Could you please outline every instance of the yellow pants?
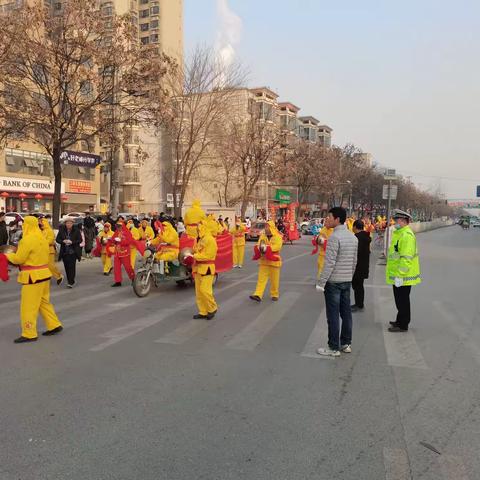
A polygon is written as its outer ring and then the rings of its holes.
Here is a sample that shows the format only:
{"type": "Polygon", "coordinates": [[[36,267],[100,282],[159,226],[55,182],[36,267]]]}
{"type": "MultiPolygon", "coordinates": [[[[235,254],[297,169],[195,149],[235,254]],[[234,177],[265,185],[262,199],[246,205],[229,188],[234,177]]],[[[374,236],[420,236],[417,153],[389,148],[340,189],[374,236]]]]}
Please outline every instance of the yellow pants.
{"type": "Polygon", "coordinates": [[[233,248],[233,264],[243,266],[244,260],[245,249],[245,245],[235,245],[234,243],[233,248]]]}
{"type": "Polygon", "coordinates": [[[56,265],[55,259],[56,255],[55,253],[50,253],[49,258],[48,267],[53,277],[57,280],[58,280],[63,277],[62,273],[59,271],[56,265]]]}
{"type": "Polygon", "coordinates": [[[272,298],[279,298],[280,272],[280,267],[276,267],[265,265],[259,265],[258,279],[256,289],[254,295],[262,298],[267,284],[268,280],[270,280],[270,293],[272,298]]]}
{"type": "Polygon", "coordinates": [[[135,270],[136,260],[137,255],[137,251],[136,249],[132,249],[131,252],[131,261],[132,269],[135,270]]]}
{"type": "Polygon", "coordinates": [[[213,287],[214,275],[203,275],[195,274],[195,288],[196,300],[198,311],[200,315],[206,315],[209,313],[214,313],[217,309],[217,305],[214,298],[213,293],[213,287]]]}
{"type": "Polygon", "coordinates": [[[109,257],[106,253],[102,253],[101,255],[101,259],[103,266],[103,271],[104,273],[108,273],[111,271],[112,267],[111,257],[109,257]]]}
{"type": "Polygon", "coordinates": [[[320,254],[318,255],[317,268],[317,279],[319,279],[324,267],[325,259],[325,255],[320,254]]]}
{"type": "Polygon", "coordinates": [[[21,302],[20,309],[22,332],[22,336],[28,338],[37,338],[37,317],[40,312],[46,325],[47,330],[52,330],[62,325],[58,318],[50,301],[50,281],[46,281],[34,284],[23,285],[21,292],[21,302]]]}

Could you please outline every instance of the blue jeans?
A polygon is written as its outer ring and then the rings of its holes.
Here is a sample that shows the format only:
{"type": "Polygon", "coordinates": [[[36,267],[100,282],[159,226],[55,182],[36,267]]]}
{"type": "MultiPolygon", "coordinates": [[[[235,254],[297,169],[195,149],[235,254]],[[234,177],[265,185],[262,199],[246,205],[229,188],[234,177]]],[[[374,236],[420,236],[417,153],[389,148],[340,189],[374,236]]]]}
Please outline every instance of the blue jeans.
{"type": "Polygon", "coordinates": [[[326,312],[328,328],[328,344],[331,350],[339,350],[341,345],[350,345],[352,341],[352,319],[350,297],[351,282],[333,283],[327,282],[325,286],[325,292],[326,312]],[[341,331],[340,330],[340,316],[342,320],[341,331]]]}

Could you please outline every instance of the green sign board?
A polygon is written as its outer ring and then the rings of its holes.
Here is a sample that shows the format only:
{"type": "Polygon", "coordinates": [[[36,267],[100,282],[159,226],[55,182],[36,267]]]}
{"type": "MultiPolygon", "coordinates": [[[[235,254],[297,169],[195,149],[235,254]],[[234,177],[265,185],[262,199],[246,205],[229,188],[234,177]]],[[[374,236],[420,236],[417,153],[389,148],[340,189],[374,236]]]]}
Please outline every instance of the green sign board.
{"type": "Polygon", "coordinates": [[[277,189],[276,191],[275,200],[282,204],[290,204],[291,202],[291,192],[285,190],[277,189]]]}

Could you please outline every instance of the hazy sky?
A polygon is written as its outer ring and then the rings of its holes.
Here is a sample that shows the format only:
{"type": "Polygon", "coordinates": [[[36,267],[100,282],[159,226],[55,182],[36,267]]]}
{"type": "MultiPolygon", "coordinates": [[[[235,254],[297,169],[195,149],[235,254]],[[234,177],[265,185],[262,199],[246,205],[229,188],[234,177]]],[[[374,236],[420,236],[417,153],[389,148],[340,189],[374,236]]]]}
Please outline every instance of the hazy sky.
{"type": "Polygon", "coordinates": [[[185,0],[185,36],[187,53],[196,43],[217,44],[227,58],[234,55],[246,65],[250,72],[249,86],[266,85],[278,92],[281,100],[289,100],[302,108],[300,114],[314,116],[334,128],[334,143],[341,145],[349,141],[371,153],[376,161],[413,177],[414,181],[429,189],[439,185],[449,198],[474,198],[474,187],[480,180],[480,0],[361,0],[185,0]]]}

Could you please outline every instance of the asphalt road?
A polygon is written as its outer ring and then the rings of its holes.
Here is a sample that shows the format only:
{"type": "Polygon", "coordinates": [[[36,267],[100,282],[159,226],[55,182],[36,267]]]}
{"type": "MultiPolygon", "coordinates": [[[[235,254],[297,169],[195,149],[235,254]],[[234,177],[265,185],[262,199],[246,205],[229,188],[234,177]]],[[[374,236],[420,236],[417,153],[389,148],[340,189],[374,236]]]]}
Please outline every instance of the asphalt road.
{"type": "Polygon", "coordinates": [[[71,291],[52,285],[54,303],[66,328],[61,335],[23,346],[11,343],[18,334],[19,287],[13,281],[0,285],[0,480],[298,480],[479,480],[480,390],[479,378],[480,350],[479,305],[480,228],[466,232],[454,227],[419,235],[420,255],[424,283],[413,290],[413,324],[408,334],[390,334],[385,330],[394,313],[391,290],[384,285],[384,267],[372,266],[365,311],[354,316],[353,353],[337,359],[318,358],[313,352],[327,341],[324,300],[313,288],[316,258],[310,256],[309,237],[294,246],[284,246],[281,301],[273,303],[267,298],[259,305],[247,299],[255,285],[256,264],[248,260],[246,268],[222,275],[216,289],[220,309],[217,318],[209,323],[190,319],[195,312],[193,289],[166,285],[143,300],[135,297],[131,288],[110,289],[112,279],[102,276],[98,260],[81,262],[77,288],[71,291]]]}

